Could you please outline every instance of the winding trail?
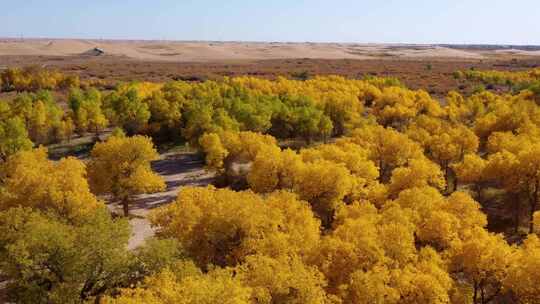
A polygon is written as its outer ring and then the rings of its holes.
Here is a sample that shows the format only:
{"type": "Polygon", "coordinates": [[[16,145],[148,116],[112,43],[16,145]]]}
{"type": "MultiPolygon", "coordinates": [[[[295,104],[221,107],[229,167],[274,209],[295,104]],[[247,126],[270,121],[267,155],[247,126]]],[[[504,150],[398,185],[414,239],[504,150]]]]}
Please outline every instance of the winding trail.
{"type": "MultiPolygon", "coordinates": [[[[166,191],[157,193],[140,195],[135,198],[130,205],[130,224],[132,228],[132,235],[128,244],[128,249],[133,249],[143,244],[146,239],[153,236],[155,232],[151,226],[147,218],[148,213],[153,209],[176,200],[178,192],[182,186],[204,186],[210,184],[214,178],[214,174],[204,169],[204,161],[194,152],[176,152],[162,154],[160,160],[154,162],[152,165],[153,170],[164,178],[166,183],[166,191]]],[[[121,215],[121,205],[116,203],[108,204],[109,209],[121,215]]]]}

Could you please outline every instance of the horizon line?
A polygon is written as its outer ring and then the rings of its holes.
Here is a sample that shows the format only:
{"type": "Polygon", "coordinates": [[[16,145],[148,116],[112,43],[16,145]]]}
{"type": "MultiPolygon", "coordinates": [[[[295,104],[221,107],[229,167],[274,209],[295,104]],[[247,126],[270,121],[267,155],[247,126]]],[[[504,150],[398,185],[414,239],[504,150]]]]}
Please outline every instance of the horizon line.
{"type": "Polygon", "coordinates": [[[168,42],[191,43],[263,43],[270,44],[274,43],[293,44],[335,44],[368,45],[393,45],[416,46],[479,46],[522,47],[540,47],[540,44],[531,44],[495,43],[466,43],[444,42],[423,43],[405,42],[356,42],[350,41],[346,42],[332,41],[299,41],[301,40],[289,41],[255,40],[200,40],[188,39],[184,40],[180,39],[160,39],[154,38],[150,39],[146,38],[86,38],[64,37],[41,37],[31,36],[27,37],[23,36],[0,36],[0,40],[12,40],[16,41],[27,40],[76,40],[122,42],[168,42]]]}

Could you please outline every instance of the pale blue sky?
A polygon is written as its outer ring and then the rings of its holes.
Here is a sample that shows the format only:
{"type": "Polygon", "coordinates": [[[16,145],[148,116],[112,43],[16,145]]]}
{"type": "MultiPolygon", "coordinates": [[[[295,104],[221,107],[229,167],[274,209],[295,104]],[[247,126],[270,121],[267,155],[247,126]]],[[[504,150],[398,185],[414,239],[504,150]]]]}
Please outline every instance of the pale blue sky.
{"type": "Polygon", "coordinates": [[[266,0],[262,1],[248,0],[86,0],[0,0],[0,37],[97,38],[124,39],[218,40],[277,41],[422,43],[471,43],[540,44],[540,0],[363,0],[266,0]]]}

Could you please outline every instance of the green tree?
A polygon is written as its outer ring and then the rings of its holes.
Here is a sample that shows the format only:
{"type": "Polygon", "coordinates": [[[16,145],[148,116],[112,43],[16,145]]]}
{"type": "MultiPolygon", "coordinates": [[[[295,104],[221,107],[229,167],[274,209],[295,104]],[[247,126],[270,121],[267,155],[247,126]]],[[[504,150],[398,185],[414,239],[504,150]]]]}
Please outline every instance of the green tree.
{"type": "Polygon", "coordinates": [[[130,89],[125,92],[113,92],[105,97],[104,102],[104,111],[107,118],[113,125],[121,127],[125,130],[128,135],[132,135],[142,131],[144,129],[150,118],[151,114],[147,103],[143,102],[136,89],[130,89]]]}
{"type": "Polygon", "coordinates": [[[78,132],[82,134],[87,131],[91,131],[97,134],[108,125],[108,121],[102,111],[101,93],[97,90],[92,88],[85,91],[78,89],[72,89],[68,98],[68,104],[72,113],[78,132]]]}
{"type": "Polygon", "coordinates": [[[0,212],[0,271],[11,279],[7,287],[10,300],[20,303],[83,303],[93,301],[98,302],[101,297],[117,288],[135,284],[146,276],[156,274],[164,269],[183,261],[183,254],[177,242],[172,240],[149,240],[147,244],[132,252],[126,248],[131,233],[129,223],[124,219],[113,219],[105,208],[100,208],[75,225],[68,224],[65,220],[49,213],[41,213],[28,208],[17,207],[0,212]]]}
{"type": "Polygon", "coordinates": [[[28,133],[25,127],[23,120],[18,117],[15,117],[0,121],[0,160],[5,161],[9,156],[14,154],[19,151],[24,150],[28,150],[32,148],[33,144],[28,137],[28,133]]]}
{"type": "Polygon", "coordinates": [[[18,303],[77,303],[98,296],[127,278],[131,257],[125,248],[130,234],[129,224],[124,220],[113,220],[104,209],[86,218],[81,226],[71,226],[60,219],[23,208],[13,208],[0,213],[0,251],[1,261],[0,265],[2,272],[12,279],[8,287],[11,298],[18,303]]]}

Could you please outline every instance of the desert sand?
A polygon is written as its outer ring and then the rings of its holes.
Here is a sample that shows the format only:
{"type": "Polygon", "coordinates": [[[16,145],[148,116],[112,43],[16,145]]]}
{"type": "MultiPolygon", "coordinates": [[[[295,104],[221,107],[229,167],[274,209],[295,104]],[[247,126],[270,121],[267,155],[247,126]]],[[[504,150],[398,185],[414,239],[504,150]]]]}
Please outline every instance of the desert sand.
{"type": "Polygon", "coordinates": [[[79,76],[83,80],[97,81],[105,87],[113,87],[116,83],[126,81],[142,81],[165,82],[175,80],[196,81],[248,75],[264,78],[274,78],[282,76],[295,78],[299,75],[339,75],[351,78],[361,78],[367,75],[397,78],[412,89],[426,89],[435,96],[444,96],[450,90],[461,90],[464,85],[454,78],[454,71],[471,69],[486,70],[523,70],[540,66],[540,46],[462,45],[367,44],[341,43],[232,42],[190,41],[155,41],[60,39],[28,39],[0,38],[0,71],[10,67],[40,66],[79,76]],[[99,56],[96,48],[105,53],[99,56]]]}
{"type": "Polygon", "coordinates": [[[7,55],[50,56],[69,56],[91,54],[94,48],[99,48],[103,50],[106,56],[120,56],[134,59],[155,61],[190,62],[201,62],[231,60],[253,60],[299,58],[314,59],[366,59],[389,58],[440,58],[481,59],[498,54],[514,54],[526,56],[540,56],[540,51],[525,51],[508,49],[492,51],[472,49],[460,49],[435,45],[375,44],[329,43],[236,42],[140,41],[114,40],[51,39],[0,39],[0,56],[7,55]]]}

